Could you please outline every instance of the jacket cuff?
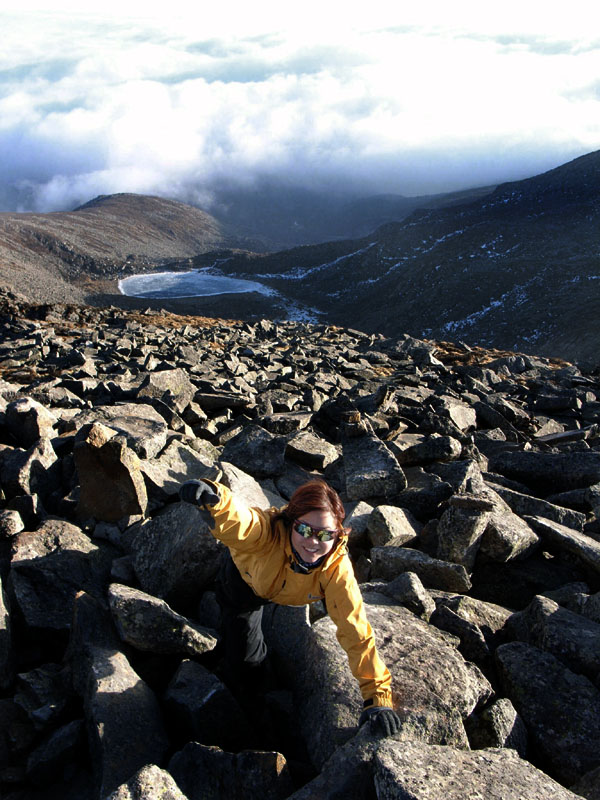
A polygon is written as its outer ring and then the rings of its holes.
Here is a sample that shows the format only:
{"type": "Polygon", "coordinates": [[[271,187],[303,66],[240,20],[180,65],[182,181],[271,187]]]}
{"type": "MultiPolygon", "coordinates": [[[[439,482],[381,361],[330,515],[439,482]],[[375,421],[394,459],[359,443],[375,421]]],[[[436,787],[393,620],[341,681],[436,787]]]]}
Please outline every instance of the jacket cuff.
{"type": "Polygon", "coordinates": [[[385,692],[377,695],[364,701],[363,707],[366,709],[374,707],[387,707],[392,708],[393,706],[391,692],[385,692]]]}

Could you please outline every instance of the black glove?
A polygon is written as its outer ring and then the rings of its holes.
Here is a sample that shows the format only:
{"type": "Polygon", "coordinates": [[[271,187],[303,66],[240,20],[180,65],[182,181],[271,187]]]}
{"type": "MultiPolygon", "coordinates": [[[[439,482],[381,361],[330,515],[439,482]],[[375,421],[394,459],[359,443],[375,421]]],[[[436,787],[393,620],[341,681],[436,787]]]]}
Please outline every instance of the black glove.
{"type": "Polygon", "coordinates": [[[182,485],[179,492],[179,496],[181,500],[189,503],[204,507],[208,505],[213,505],[219,502],[220,498],[217,490],[212,485],[200,480],[189,480],[182,485]]]}
{"type": "Polygon", "coordinates": [[[389,707],[375,706],[365,709],[362,713],[359,720],[359,726],[362,726],[365,722],[369,722],[372,733],[382,734],[385,736],[390,736],[398,732],[400,728],[400,719],[394,710],[389,707]]]}

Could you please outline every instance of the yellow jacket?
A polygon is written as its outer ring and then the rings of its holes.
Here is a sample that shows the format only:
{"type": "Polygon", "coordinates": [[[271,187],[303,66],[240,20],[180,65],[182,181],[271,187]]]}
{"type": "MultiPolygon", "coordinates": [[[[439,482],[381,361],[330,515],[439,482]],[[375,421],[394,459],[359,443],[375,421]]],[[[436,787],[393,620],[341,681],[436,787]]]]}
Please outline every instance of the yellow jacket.
{"type": "Polygon", "coordinates": [[[281,519],[272,526],[271,519],[278,509],[265,511],[237,504],[231,491],[221,484],[216,484],[221,501],[208,508],[215,522],[213,535],[227,546],[242,577],[259,597],[283,605],[298,606],[324,599],[329,614],[336,626],[337,639],[347,654],[351,670],[358,682],[366,706],[392,706],[391,675],[377,653],[373,632],[367,619],[362,598],[347,551],[345,537],[342,537],[320,565],[306,574],[294,572],[292,568],[295,560],[292,552],[289,529],[281,519]]]}

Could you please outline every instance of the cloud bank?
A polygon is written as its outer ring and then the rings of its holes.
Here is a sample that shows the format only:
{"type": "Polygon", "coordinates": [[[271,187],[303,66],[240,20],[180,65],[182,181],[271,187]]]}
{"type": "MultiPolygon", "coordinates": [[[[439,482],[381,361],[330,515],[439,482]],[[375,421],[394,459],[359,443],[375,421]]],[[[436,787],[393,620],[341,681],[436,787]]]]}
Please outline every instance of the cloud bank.
{"type": "Polygon", "coordinates": [[[64,3],[48,13],[32,4],[1,14],[3,46],[0,56],[0,210],[50,211],[71,208],[101,193],[136,192],[170,196],[209,208],[216,187],[270,180],[302,187],[359,194],[390,193],[418,195],[491,184],[535,174],[600,147],[600,40],[590,35],[595,26],[573,10],[571,24],[546,14],[545,25],[521,15],[500,25],[472,14],[447,16],[414,11],[399,24],[374,8],[369,18],[311,17],[310,12],[285,25],[271,6],[269,14],[233,18],[227,4],[219,18],[161,12],[146,4],[126,15],[104,3],[100,12],[77,13],[64,3]]]}

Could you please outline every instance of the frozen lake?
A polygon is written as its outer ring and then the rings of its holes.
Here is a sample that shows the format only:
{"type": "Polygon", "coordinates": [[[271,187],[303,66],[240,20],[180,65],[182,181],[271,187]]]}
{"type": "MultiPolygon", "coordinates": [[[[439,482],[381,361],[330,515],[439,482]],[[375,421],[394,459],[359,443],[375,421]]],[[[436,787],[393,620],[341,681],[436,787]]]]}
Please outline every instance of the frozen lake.
{"type": "Polygon", "coordinates": [[[258,292],[268,296],[276,294],[274,290],[257,282],[209,274],[209,268],[205,268],[188,272],[168,272],[134,275],[119,281],[119,289],[122,294],[127,296],[152,299],[182,298],[189,297],[206,296],[230,293],[258,292]]]}

